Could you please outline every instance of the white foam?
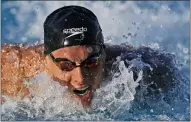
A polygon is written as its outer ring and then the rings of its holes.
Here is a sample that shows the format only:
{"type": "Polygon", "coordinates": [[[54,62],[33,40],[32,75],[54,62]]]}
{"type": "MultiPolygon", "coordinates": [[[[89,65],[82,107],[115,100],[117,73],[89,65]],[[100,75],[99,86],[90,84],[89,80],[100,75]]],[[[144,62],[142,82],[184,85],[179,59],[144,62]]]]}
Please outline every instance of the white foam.
{"type": "MultiPolygon", "coordinates": [[[[2,114],[4,119],[12,120],[16,120],[20,116],[24,116],[32,118],[40,118],[43,120],[95,120],[99,121],[104,120],[114,120],[124,114],[128,114],[127,118],[132,116],[134,120],[138,119],[147,120],[168,120],[173,118],[166,115],[162,116],[150,116],[150,113],[154,114],[158,111],[162,112],[165,107],[166,112],[172,110],[172,107],[163,100],[157,101],[157,99],[153,102],[152,98],[144,101],[151,107],[148,111],[149,113],[145,113],[137,115],[132,114],[127,112],[132,108],[133,99],[135,99],[136,89],[142,79],[143,74],[142,69],[145,65],[149,67],[149,65],[142,62],[139,58],[129,61],[130,67],[126,68],[124,63],[119,56],[114,64],[118,66],[118,71],[111,71],[111,78],[106,79],[99,89],[97,89],[94,95],[92,102],[92,108],[87,110],[83,108],[80,102],[73,98],[71,96],[67,90],[67,87],[61,86],[58,82],[54,81],[50,78],[46,72],[42,72],[34,78],[30,80],[29,87],[30,87],[30,91],[33,96],[31,100],[27,98],[21,101],[14,99],[10,99],[5,97],[7,101],[2,105],[2,114]],[[135,81],[131,69],[135,67],[138,69],[138,77],[135,81]],[[162,105],[162,107],[157,107],[160,106],[162,105]]],[[[138,114],[140,109],[135,108],[135,114],[137,109],[138,114]]],[[[144,94],[139,96],[141,100],[144,94]]],[[[173,108],[173,111],[177,111],[177,108],[173,108]]]]}
{"type": "MultiPolygon", "coordinates": [[[[132,101],[136,92],[135,89],[138,85],[138,83],[141,79],[142,75],[141,72],[137,81],[134,81],[133,77],[133,73],[125,67],[124,62],[120,62],[119,67],[120,71],[120,75],[117,77],[113,76],[112,80],[105,86],[102,83],[102,87],[96,91],[92,104],[92,109],[86,110],[83,108],[81,103],[75,99],[71,97],[66,87],[61,86],[58,82],[54,81],[50,78],[46,72],[42,72],[35,77],[29,81],[29,88],[30,92],[33,97],[31,100],[27,99],[20,101],[16,101],[9,99],[2,105],[2,109],[3,109],[2,113],[6,113],[8,108],[10,113],[16,110],[18,111],[21,109],[25,111],[28,117],[38,116],[42,116],[46,119],[53,119],[57,120],[59,118],[54,118],[54,116],[65,116],[65,117],[61,119],[65,119],[68,115],[69,119],[76,120],[105,120],[104,114],[97,114],[92,111],[107,111],[114,114],[125,106],[123,105],[127,103],[126,108],[130,106],[130,101],[132,101]],[[28,106],[27,108],[22,108],[23,105],[28,106]],[[79,111],[82,115],[78,115],[79,111]]],[[[110,118],[106,119],[110,121],[110,118]]],[[[15,115],[12,113],[13,117],[15,115]]]]}
{"type": "Polygon", "coordinates": [[[133,76],[133,72],[126,68],[123,61],[121,61],[119,65],[120,74],[119,76],[117,71],[115,74],[114,72],[113,77],[111,81],[109,81],[107,85],[101,87],[100,89],[96,90],[95,96],[93,102],[93,108],[96,109],[96,108],[102,111],[106,111],[111,113],[114,115],[115,115],[119,114],[119,110],[120,112],[126,104],[125,110],[126,109],[127,111],[129,107],[130,109],[130,103],[133,99],[134,101],[134,96],[136,92],[135,88],[140,84],[138,83],[142,78],[142,72],[140,72],[136,81],[134,81],[133,76]],[[116,76],[116,73],[118,74],[116,76]]]}

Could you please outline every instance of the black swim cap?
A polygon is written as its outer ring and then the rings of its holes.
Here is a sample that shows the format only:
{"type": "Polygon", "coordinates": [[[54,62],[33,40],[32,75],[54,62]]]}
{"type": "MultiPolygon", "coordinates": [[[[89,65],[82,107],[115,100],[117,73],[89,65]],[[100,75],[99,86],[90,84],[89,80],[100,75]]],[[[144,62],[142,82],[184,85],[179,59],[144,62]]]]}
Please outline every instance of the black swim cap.
{"type": "Polygon", "coordinates": [[[44,50],[44,54],[49,54],[53,51],[67,46],[82,45],[104,45],[102,31],[97,18],[94,13],[87,9],[83,7],[77,6],[67,6],[60,8],[51,13],[46,19],[44,23],[44,46],[45,46],[44,50]]]}

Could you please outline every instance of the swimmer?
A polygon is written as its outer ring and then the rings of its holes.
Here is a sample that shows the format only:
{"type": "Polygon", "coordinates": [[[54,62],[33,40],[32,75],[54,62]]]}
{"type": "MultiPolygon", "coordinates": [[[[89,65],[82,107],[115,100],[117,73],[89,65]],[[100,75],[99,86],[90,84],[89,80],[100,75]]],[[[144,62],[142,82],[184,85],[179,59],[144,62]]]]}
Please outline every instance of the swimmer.
{"type": "MultiPolygon", "coordinates": [[[[159,89],[164,91],[168,90],[169,86],[173,87],[173,55],[169,54],[168,55],[159,52],[148,47],[143,47],[135,48],[127,44],[113,45],[104,43],[104,41],[101,27],[95,14],[86,8],[78,6],[66,6],[56,10],[49,15],[47,17],[44,23],[44,43],[30,46],[17,44],[6,44],[2,46],[1,53],[1,91],[2,95],[6,95],[12,97],[16,96],[21,98],[30,97],[30,93],[28,89],[24,84],[24,80],[29,80],[41,72],[45,71],[56,81],[61,84],[59,85],[68,86],[68,90],[74,98],[79,99],[84,106],[91,106],[91,101],[94,95],[95,90],[99,88],[104,78],[107,78],[112,67],[113,61],[114,63],[119,55],[127,67],[130,65],[127,62],[139,57],[144,62],[150,65],[152,67],[143,67],[143,79],[140,84],[148,85],[148,88],[152,88],[157,91],[159,89]]],[[[137,79],[137,69],[133,69],[134,73],[134,79],[137,79]]],[[[140,85],[137,89],[140,89],[140,85]]]]}

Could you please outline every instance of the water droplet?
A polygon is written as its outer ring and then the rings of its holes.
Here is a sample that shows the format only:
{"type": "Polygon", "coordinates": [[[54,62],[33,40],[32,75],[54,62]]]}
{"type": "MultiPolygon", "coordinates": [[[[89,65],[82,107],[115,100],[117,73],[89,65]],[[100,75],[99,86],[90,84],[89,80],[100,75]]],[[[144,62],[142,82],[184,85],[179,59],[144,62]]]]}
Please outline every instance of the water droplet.
{"type": "Polygon", "coordinates": [[[26,42],[27,40],[27,38],[26,37],[22,37],[21,40],[22,42],[26,42]]]}
{"type": "Polygon", "coordinates": [[[87,50],[88,53],[90,53],[94,50],[93,49],[92,47],[88,47],[87,50]]]}
{"type": "Polygon", "coordinates": [[[183,48],[183,51],[186,55],[188,53],[188,49],[187,48],[183,48]]]}
{"type": "Polygon", "coordinates": [[[182,49],[182,47],[183,47],[181,43],[178,43],[177,45],[178,49],[182,49]]]}
{"type": "Polygon", "coordinates": [[[134,22],[131,23],[134,25],[136,25],[136,23],[134,22]]]}
{"type": "Polygon", "coordinates": [[[152,114],[154,112],[152,108],[150,111],[152,114]]]}
{"type": "Polygon", "coordinates": [[[17,12],[15,8],[12,8],[10,11],[10,13],[14,15],[18,13],[17,12]]]}
{"type": "Polygon", "coordinates": [[[127,33],[129,34],[127,35],[132,37],[132,34],[131,33],[127,33]]]}
{"type": "Polygon", "coordinates": [[[125,35],[123,35],[123,38],[127,39],[128,37],[125,35]]]}
{"type": "Polygon", "coordinates": [[[68,45],[68,41],[64,41],[64,45],[68,45]]]}

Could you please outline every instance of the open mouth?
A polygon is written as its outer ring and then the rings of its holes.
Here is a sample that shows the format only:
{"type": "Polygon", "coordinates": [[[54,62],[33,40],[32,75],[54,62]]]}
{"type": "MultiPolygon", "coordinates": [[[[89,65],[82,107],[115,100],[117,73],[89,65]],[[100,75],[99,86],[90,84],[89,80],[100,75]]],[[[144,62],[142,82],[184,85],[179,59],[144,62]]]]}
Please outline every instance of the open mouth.
{"type": "Polygon", "coordinates": [[[72,90],[75,97],[81,101],[83,105],[88,106],[90,106],[93,95],[93,91],[91,86],[86,86],[86,87],[75,89],[72,90]]]}
{"type": "Polygon", "coordinates": [[[82,88],[76,89],[75,90],[74,88],[73,93],[79,96],[83,96],[90,90],[90,86],[87,86],[82,88]]]}

